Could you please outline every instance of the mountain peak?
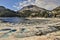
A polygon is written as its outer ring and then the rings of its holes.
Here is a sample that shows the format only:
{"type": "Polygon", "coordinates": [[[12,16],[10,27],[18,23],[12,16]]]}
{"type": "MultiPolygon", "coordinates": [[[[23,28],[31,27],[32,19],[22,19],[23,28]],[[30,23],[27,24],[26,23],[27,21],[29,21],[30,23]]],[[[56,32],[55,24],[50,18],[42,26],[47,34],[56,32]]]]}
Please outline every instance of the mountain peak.
{"type": "Polygon", "coordinates": [[[35,5],[29,5],[24,7],[20,10],[19,11],[21,12],[25,10],[35,11],[46,10],[46,9],[39,7],[35,5]]]}
{"type": "Polygon", "coordinates": [[[29,5],[25,7],[31,8],[34,7],[38,7],[35,5],[29,5]]]}
{"type": "Polygon", "coordinates": [[[0,8],[6,8],[4,6],[0,6],[0,8]]]}
{"type": "Polygon", "coordinates": [[[0,11],[3,10],[5,10],[5,7],[4,6],[0,6],[0,11]]]}

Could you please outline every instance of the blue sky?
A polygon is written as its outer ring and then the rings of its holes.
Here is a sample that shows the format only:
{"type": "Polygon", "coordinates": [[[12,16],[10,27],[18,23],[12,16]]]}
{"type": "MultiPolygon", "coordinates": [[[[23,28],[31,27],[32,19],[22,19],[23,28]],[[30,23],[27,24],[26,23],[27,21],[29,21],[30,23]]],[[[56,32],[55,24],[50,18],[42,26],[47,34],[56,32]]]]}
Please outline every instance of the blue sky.
{"type": "Polygon", "coordinates": [[[16,10],[17,9],[12,6],[15,5],[16,2],[17,4],[18,0],[0,0],[0,6],[3,6],[12,10],[16,10]]]}
{"type": "Polygon", "coordinates": [[[17,5],[18,5],[18,2],[21,2],[25,0],[0,0],[0,6],[3,6],[12,10],[19,10],[16,8],[12,6],[17,5]]]}
{"type": "Polygon", "coordinates": [[[60,0],[0,0],[0,6],[3,6],[12,10],[18,10],[25,6],[32,4],[33,4],[40,7],[50,10],[51,10],[57,7],[58,6],[60,6],[60,0]]]}

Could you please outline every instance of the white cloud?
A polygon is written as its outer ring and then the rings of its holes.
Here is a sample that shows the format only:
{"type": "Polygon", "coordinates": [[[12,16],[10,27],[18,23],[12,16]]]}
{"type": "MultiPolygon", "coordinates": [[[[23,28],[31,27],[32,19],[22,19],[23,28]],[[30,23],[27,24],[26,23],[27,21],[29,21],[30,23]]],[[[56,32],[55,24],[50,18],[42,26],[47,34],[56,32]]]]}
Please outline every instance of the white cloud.
{"type": "Polygon", "coordinates": [[[20,9],[25,6],[33,4],[34,5],[36,5],[43,8],[51,10],[52,9],[60,5],[58,2],[60,0],[24,0],[26,1],[18,2],[18,3],[15,7],[14,5],[15,8],[20,9]]]}

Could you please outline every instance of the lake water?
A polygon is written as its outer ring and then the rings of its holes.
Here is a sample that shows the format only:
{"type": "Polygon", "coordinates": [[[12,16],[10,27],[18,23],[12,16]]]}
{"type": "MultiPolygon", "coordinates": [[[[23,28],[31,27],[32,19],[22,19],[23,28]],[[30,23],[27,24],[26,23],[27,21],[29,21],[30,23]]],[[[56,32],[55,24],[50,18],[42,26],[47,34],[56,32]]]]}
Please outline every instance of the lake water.
{"type": "Polygon", "coordinates": [[[19,23],[23,21],[24,19],[25,18],[13,17],[0,17],[0,21],[5,22],[15,23],[19,23]]]}
{"type": "Polygon", "coordinates": [[[0,21],[4,22],[15,23],[22,23],[20,22],[25,23],[33,23],[31,24],[36,23],[43,23],[44,22],[45,23],[51,20],[43,19],[32,19],[30,20],[25,18],[13,17],[0,17],[0,21]]]}

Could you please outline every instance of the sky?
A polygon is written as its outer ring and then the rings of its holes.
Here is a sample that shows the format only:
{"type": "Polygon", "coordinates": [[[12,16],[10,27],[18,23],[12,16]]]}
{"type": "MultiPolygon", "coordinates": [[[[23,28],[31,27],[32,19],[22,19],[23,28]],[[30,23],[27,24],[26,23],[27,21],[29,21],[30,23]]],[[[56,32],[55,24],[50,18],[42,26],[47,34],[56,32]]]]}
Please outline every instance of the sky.
{"type": "Polygon", "coordinates": [[[48,10],[51,10],[59,6],[60,6],[60,0],[0,0],[0,6],[3,6],[10,9],[15,11],[19,10],[25,6],[32,5],[36,5],[36,6],[44,8],[48,10]]]}

